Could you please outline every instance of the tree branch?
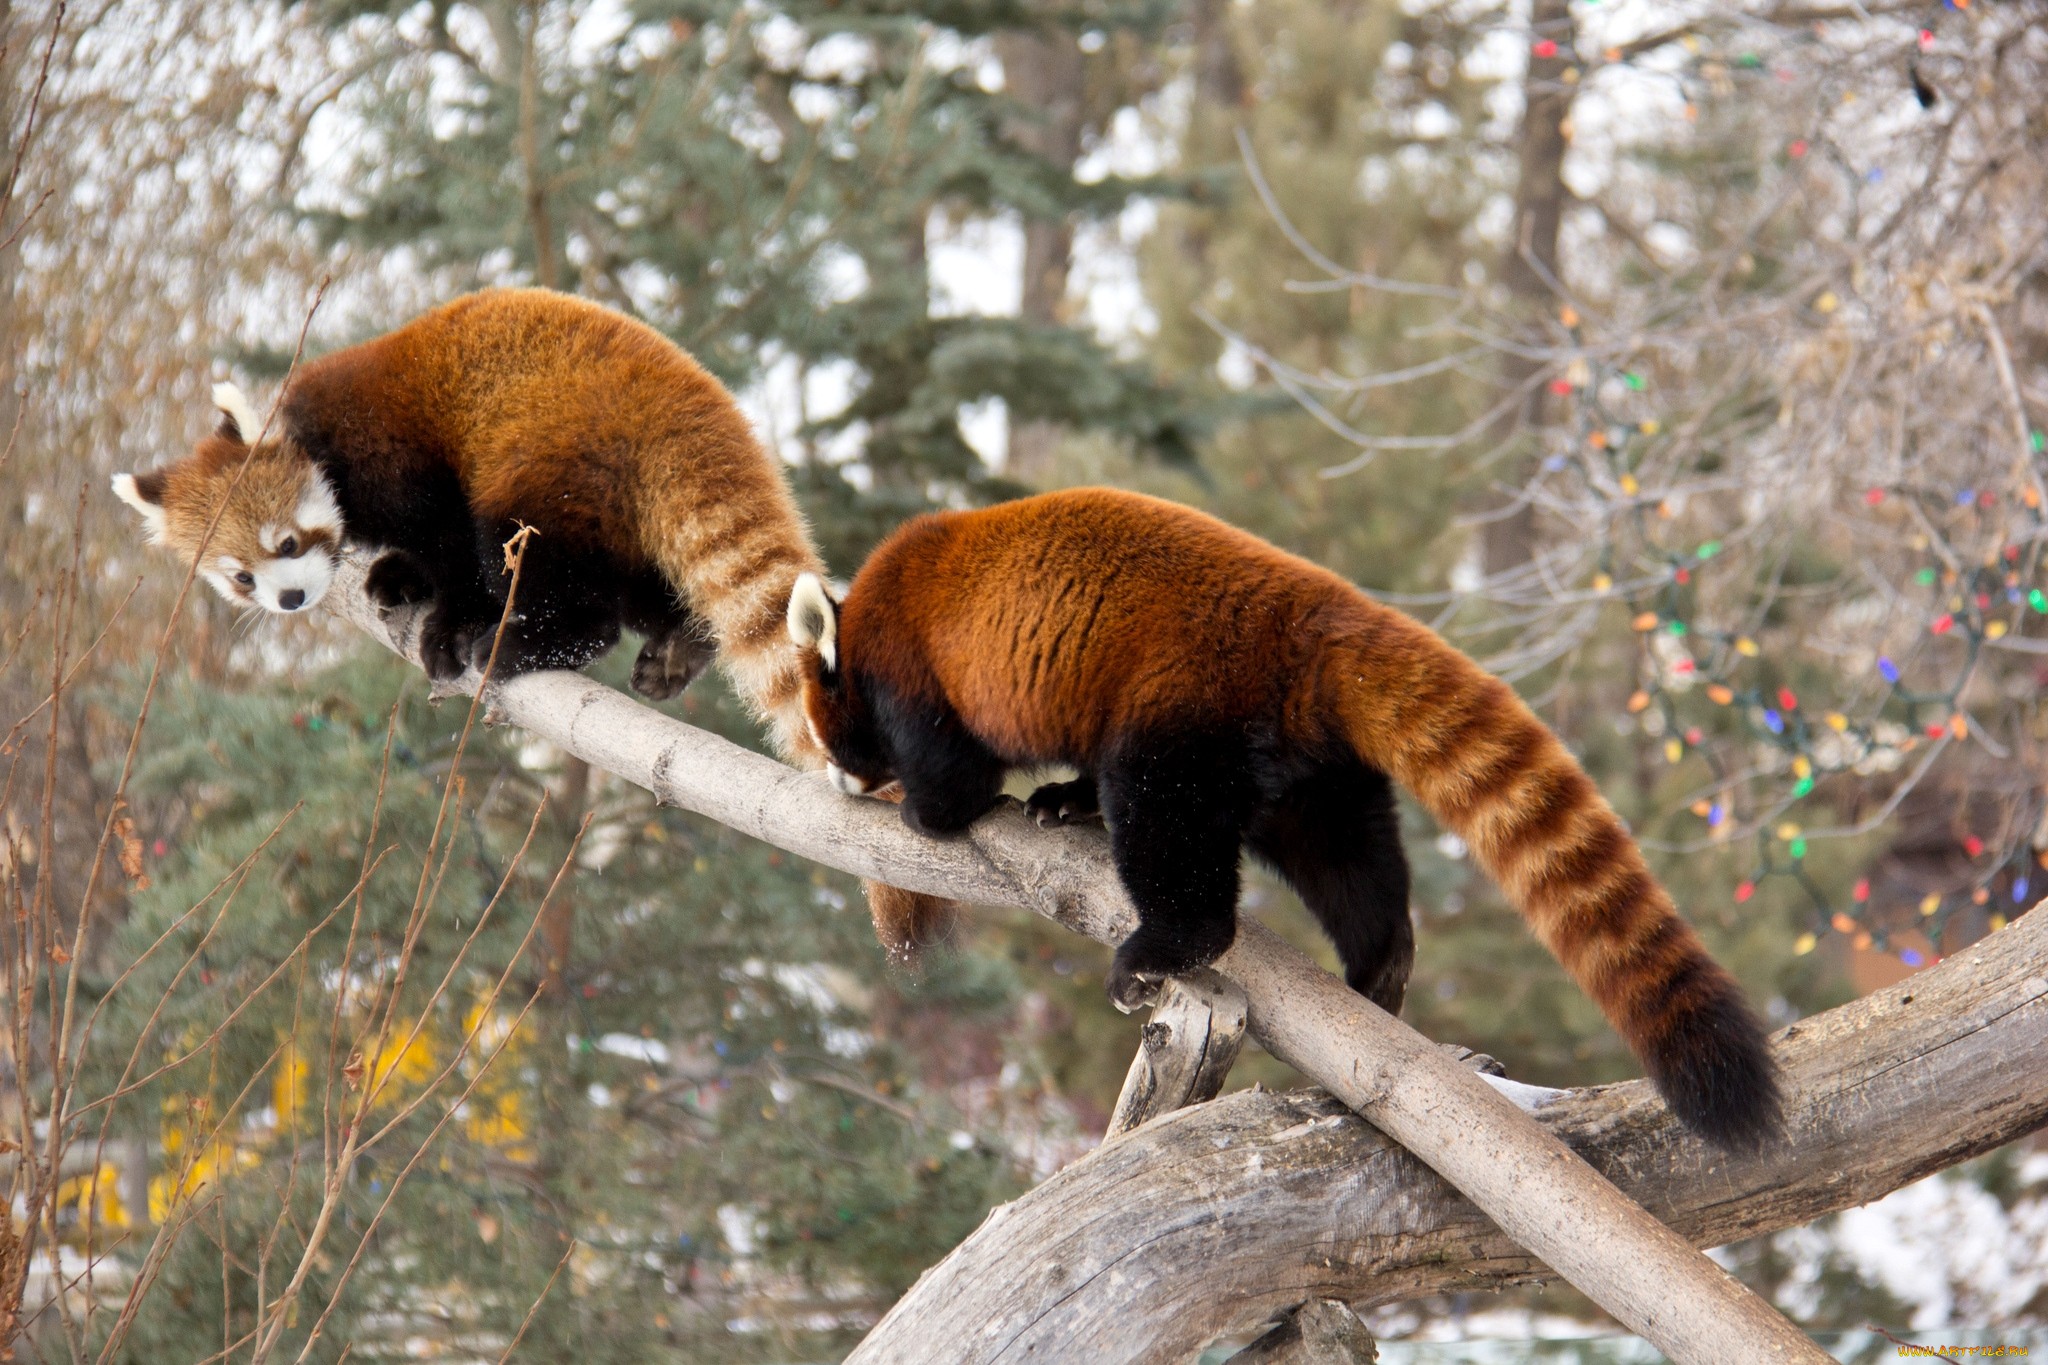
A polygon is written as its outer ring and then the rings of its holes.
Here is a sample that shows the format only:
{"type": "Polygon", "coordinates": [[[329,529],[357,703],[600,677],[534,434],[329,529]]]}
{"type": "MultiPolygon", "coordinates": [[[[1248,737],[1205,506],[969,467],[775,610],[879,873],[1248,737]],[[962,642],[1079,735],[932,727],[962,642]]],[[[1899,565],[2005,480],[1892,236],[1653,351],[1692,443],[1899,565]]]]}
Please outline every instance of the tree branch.
{"type": "MultiPolygon", "coordinates": [[[[1682,1365],[1732,1359],[1824,1362],[1829,1359],[1759,1298],[1620,1193],[1484,1079],[1345,986],[1256,922],[1247,919],[1215,969],[1245,991],[1252,1033],[1270,1053],[1317,1081],[1471,1197],[1509,1236],[1682,1365]]],[[[888,804],[844,798],[818,779],[650,710],[579,674],[542,671],[492,685],[491,713],[673,803],[819,863],[903,888],[970,902],[1024,906],[1104,943],[1119,943],[1136,924],[1098,829],[1038,830],[1013,801],[955,840],[938,841],[913,834],[888,804]]],[[[359,555],[344,568],[326,601],[332,608],[408,659],[416,657],[417,609],[382,620],[360,592],[365,564],[359,555]]],[[[898,1340],[879,1330],[860,1353],[866,1360],[964,1358],[996,1323],[972,1323],[956,1337],[898,1340]]],[[[1672,1135],[1673,1146],[1708,1161],[1696,1139],[1672,1135]]],[[[1676,1124],[1656,1105],[1657,1122],[1676,1124]]],[[[474,689],[472,673],[455,690],[474,689]]]]}
{"type": "MultiPolygon", "coordinates": [[[[959,1362],[1060,1358],[1057,1343],[1087,1341],[1092,1361],[1177,1359],[1221,1333],[1246,1334],[1304,1300],[1339,1299],[1360,1307],[1549,1279],[1552,1274],[1440,1178],[1327,1095],[1242,1092],[1164,1116],[1099,1148],[991,1217],[902,1299],[848,1364],[914,1358],[916,1340],[960,1342],[959,1362]]],[[[2018,1138],[2048,1123],[2048,1093],[2038,1060],[2048,1045],[2048,914],[2034,913],[1903,983],[1792,1026],[1779,1040],[1788,1088],[1788,1141],[1754,1156],[1729,1159],[1683,1137],[1645,1081],[1555,1093],[1536,1116],[1636,1200],[1698,1246],[1716,1245],[1790,1226],[1860,1203],[2018,1138]]]]}

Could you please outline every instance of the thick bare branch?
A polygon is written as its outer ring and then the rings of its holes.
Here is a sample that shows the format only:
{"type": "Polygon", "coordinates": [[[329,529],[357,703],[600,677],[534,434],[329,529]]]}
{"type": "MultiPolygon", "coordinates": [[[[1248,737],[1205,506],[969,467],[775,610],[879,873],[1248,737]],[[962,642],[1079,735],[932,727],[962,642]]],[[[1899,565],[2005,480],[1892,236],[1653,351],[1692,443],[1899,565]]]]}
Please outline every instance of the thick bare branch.
{"type": "MultiPolygon", "coordinates": [[[[1538,1281],[1550,1273],[1437,1175],[1325,1094],[1241,1092],[1160,1118],[1105,1145],[990,1217],[952,1256],[922,1277],[851,1360],[911,1360],[917,1340],[961,1343],[947,1358],[968,1362],[1059,1358],[1058,1342],[1088,1341],[1092,1361],[1173,1360],[1220,1334],[1246,1334],[1305,1300],[1336,1299],[1362,1306],[1538,1281]]],[[[2028,1133],[2048,1122],[2048,1089],[2039,1060],[2048,1044],[2048,914],[2035,913],[1902,984],[1794,1025],[1780,1039],[1789,1090],[1789,1138],[1755,1157],[1728,1159],[1683,1136],[1645,1082],[1555,1093],[1536,1116],[1622,1189],[1699,1246],[1727,1243],[1859,1204],[2028,1133]]]]}
{"type": "Polygon", "coordinates": [[[1247,1023],[1247,1003],[1241,990],[1214,972],[1206,970],[1190,978],[1170,980],[1160,994],[1126,1078],[1107,1129],[1109,1138],[1125,1133],[1162,1114],[1214,1098],[1219,1093],[1240,1050],[1247,1023]]]}

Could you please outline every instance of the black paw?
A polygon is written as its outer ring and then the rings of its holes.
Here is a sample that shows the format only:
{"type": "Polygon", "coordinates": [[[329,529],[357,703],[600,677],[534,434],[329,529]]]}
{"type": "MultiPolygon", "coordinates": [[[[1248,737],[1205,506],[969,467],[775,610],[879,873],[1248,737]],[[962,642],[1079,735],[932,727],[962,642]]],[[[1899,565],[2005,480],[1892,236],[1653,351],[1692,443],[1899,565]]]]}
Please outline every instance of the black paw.
{"type": "Polygon", "coordinates": [[[414,558],[402,552],[392,552],[382,556],[373,564],[365,578],[364,589],[367,596],[385,613],[398,606],[430,601],[434,596],[433,585],[414,558]]]}
{"type": "Polygon", "coordinates": [[[1002,801],[1000,792],[981,800],[964,797],[937,803],[928,800],[922,803],[907,796],[900,807],[901,819],[913,830],[928,837],[945,838],[959,835],[1002,801]]]}
{"type": "Polygon", "coordinates": [[[1120,1012],[1128,1014],[1156,1003],[1167,975],[1137,970],[1124,964],[1120,959],[1113,963],[1106,979],[1106,991],[1111,1002],[1120,1012]]]}
{"type": "Polygon", "coordinates": [[[636,692],[653,700],[667,700],[679,694],[711,664],[717,652],[714,642],[701,637],[693,626],[681,626],[647,639],[634,664],[630,683],[636,692]]]}
{"type": "Polygon", "coordinates": [[[1403,1003],[1413,960],[1412,953],[1392,956],[1368,968],[1348,971],[1345,979],[1350,988],[1390,1014],[1399,1016],[1403,1003]]]}
{"type": "Polygon", "coordinates": [[[1117,947],[1105,985],[1111,1002],[1126,1014],[1155,1001],[1163,980],[1209,966],[1229,948],[1235,937],[1236,925],[1234,919],[1161,924],[1157,921],[1141,921],[1140,927],[1117,947]]]}
{"type": "Polygon", "coordinates": [[[480,627],[472,623],[458,622],[438,611],[429,616],[422,629],[420,640],[421,662],[429,677],[438,682],[452,681],[460,677],[469,667],[471,653],[480,627]]]}
{"type": "Polygon", "coordinates": [[[917,833],[931,838],[944,838],[958,833],[965,825],[933,818],[906,799],[900,807],[900,814],[904,824],[917,833]]]}
{"type": "Polygon", "coordinates": [[[1041,828],[1090,820],[1099,817],[1098,789],[1092,778],[1083,777],[1066,782],[1042,785],[1031,794],[1025,803],[1027,811],[1041,828]]]}
{"type": "Polygon", "coordinates": [[[1457,1061],[1461,1062],[1482,1074],[1505,1078],[1507,1073],[1503,1064],[1493,1057],[1453,1043],[1438,1043],[1438,1047],[1457,1061]]]}
{"type": "Polygon", "coordinates": [[[481,673],[488,668],[495,677],[504,677],[527,670],[520,661],[530,652],[523,643],[516,614],[510,620],[479,623],[473,630],[467,646],[468,663],[481,673]]]}

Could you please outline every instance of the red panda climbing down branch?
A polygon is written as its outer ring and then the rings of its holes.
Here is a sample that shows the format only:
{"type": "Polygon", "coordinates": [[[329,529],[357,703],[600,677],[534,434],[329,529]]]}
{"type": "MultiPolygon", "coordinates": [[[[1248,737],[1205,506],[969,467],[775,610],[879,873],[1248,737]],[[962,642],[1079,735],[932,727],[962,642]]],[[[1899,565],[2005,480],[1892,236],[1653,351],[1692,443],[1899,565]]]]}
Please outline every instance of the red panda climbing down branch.
{"type": "MultiPolygon", "coordinates": [[[[501,676],[542,668],[580,668],[612,647],[623,625],[647,636],[631,675],[634,689],[657,700],[676,696],[716,655],[742,697],[766,719],[783,756],[810,768],[825,760],[802,720],[798,658],[783,632],[784,608],[797,577],[822,568],[783,475],[722,383],[654,329],[599,305],[548,290],[487,290],[449,303],[388,334],[307,363],[290,380],[270,429],[237,388],[216,387],[221,423],[181,462],[113,479],[114,491],[141,515],[152,540],[175,551],[229,601],[284,613],[312,607],[330,586],[343,537],[383,550],[364,586],[381,608],[430,602],[420,640],[429,676],[448,681],[490,658],[494,635],[503,634],[495,666],[501,676]],[[515,612],[499,631],[509,583],[501,547],[523,522],[539,532],[526,546],[515,612]]],[[[945,932],[948,903],[880,886],[868,887],[878,925],[890,926],[900,955],[945,932]]]]}
{"type": "Polygon", "coordinates": [[[1040,788],[1028,802],[1043,824],[1101,809],[1116,867],[1140,922],[1117,950],[1107,986],[1120,1006],[1141,1004],[1156,980],[1212,962],[1234,939],[1241,848],[1286,876],[1334,941],[1353,989],[1398,1012],[1415,950],[1389,776],[1460,838],[1634,1050],[1681,1121],[1724,1146],[1758,1144],[1779,1124],[1778,1078],[1761,1029],[1734,980],[1709,957],[1579,764],[1513,691],[1420,623],[1370,599],[1334,574],[1187,507],[1117,490],[1086,488],[914,520],[879,546],[838,604],[813,574],[798,579],[788,610],[790,635],[803,649],[805,713],[841,790],[858,795],[899,780],[904,821],[927,834],[959,832],[996,804],[1005,769],[1060,763],[1081,769],[1079,781],[1040,788]]]}

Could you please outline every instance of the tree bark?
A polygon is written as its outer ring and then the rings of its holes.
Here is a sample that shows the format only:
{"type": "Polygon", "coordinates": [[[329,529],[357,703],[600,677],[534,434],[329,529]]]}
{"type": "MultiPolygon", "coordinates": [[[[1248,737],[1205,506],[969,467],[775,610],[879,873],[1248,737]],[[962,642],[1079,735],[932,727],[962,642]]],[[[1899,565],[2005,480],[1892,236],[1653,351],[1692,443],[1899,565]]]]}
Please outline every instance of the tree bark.
{"type": "Polygon", "coordinates": [[[1245,102],[1244,75],[1233,43],[1230,0],[1190,0],[1187,12],[1194,36],[1196,93],[1199,102],[1214,110],[1236,114],[1245,102]]]}
{"type": "Polygon", "coordinates": [[[1370,1365],[1379,1358],[1376,1344],[1367,1328],[1350,1307],[1337,1300],[1312,1299],[1286,1314],[1278,1325],[1229,1359],[1226,1365],[1370,1365]]]}
{"type": "MultiPolygon", "coordinates": [[[[1030,111],[1014,121],[1010,134],[1021,148],[1070,173],[1080,155],[1085,87],[1083,60],[1074,35],[1058,27],[998,33],[995,46],[1003,66],[1006,93],[1030,111]]],[[[1066,321],[1066,296],[1073,240],[1072,224],[1063,217],[1025,217],[1020,318],[1033,323],[1054,324],[1066,321]]],[[[1060,434],[1059,424],[1043,421],[1019,423],[1011,430],[1004,472],[1026,483],[1039,483],[1049,475],[1060,434]]]]}
{"type": "MultiPolygon", "coordinates": [[[[1048,1343],[1088,1341],[1091,1361],[1174,1360],[1221,1334],[1245,1334],[1304,1300],[1336,1298],[1359,1307],[1541,1281],[1553,1274],[1433,1172],[1324,1093],[1240,1093],[1162,1117],[1100,1148],[1004,1208],[917,1283],[850,1359],[849,1365],[915,1358],[914,1341],[960,1343],[946,1358],[964,1363],[1045,1358],[1048,1343]]],[[[1756,1155],[1732,1158],[1704,1148],[1678,1131],[1646,1082],[1538,1093],[1537,1119],[1696,1246],[1716,1245],[1794,1225],[1867,1201],[2040,1128],[2048,1119],[2048,1089],[2040,1060],[2048,1045],[2048,914],[2034,913],[1903,983],[1790,1027],[1779,1039],[1789,1098],[1787,1139],[1756,1155]]]]}
{"type": "Polygon", "coordinates": [[[1107,1128],[1106,1138],[1134,1130],[1154,1117],[1214,1098],[1221,1090],[1238,1055],[1247,1025],[1247,1002],[1241,989],[1212,971],[1206,970],[1167,982],[1147,1024],[1107,1128]]]}
{"type": "MultiPolygon", "coordinates": [[[[1533,0],[1530,30],[1537,38],[1558,44],[1551,56],[1530,55],[1524,82],[1525,109],[1517,139],[1518,177],[1510,244],[1501,266],[1501,280],[1510,297],[1510,312],[1517,325],[1530,325],[1556,307],[1559,276],[1558,243],[1566,190],[1561,174],[1568,143],[1564,130],[1577,85],[1563,81],[1563,72],[1574,63],[1575,28],[1566,0],[1533,0]]],[[[1483,571],[1490,577],[1516,569],[1534,557],[1537,531],[1533,505],[1516,497],[1533,468],[1533,453],[1523,448],[1502,463],[1505,494],[1488,494],[1492,507],[1482,531],[1483,571]]],[[[1496,441],[1525,441],[1542,423],[1546,401],[1543,387],[1533,385],[1539,363],[1515,352],[1502,351],[1498,372],[1503,392],[1529,391],[1503,420],[1496,441]]]]}
{"type": "MultiPolygon", "coordinates": [[[[1733,1278],[1627,1199],[1479,1076],[1355,993],[1257,923],[1247,920],[1214,968],[1245,991],[1252,1033],[1268,1051],[1323,1085],[1461,1189],[1520,1244],[1682,1365],[1727,1359],[1825,1361],[1826,1357],[1733,1278]]],[[[985,818],[959,839],[933,840],[911,833],[892,806],[842,797],[822,781],[635,704],[609,688],[574,674],[543,671],[514,678],[489,689],[490,712],[674,803],[804,857],[872,880],[961,901],[1025,906],[1104,943],[1120,942],[1136,924],[1099,829],[1038,830],[1015,802],[985,818]]],[[[327,603],[407,658],[415,658],[418,609],[382,620],[360,593],[364,563],[359,556],[340,575],[327,603]]],[[[931,1359],[932,1341],[923,1340],[916,1358],[931,1359]]],[[[451,690],[474,690],[473,673],[451,690]]]]}

